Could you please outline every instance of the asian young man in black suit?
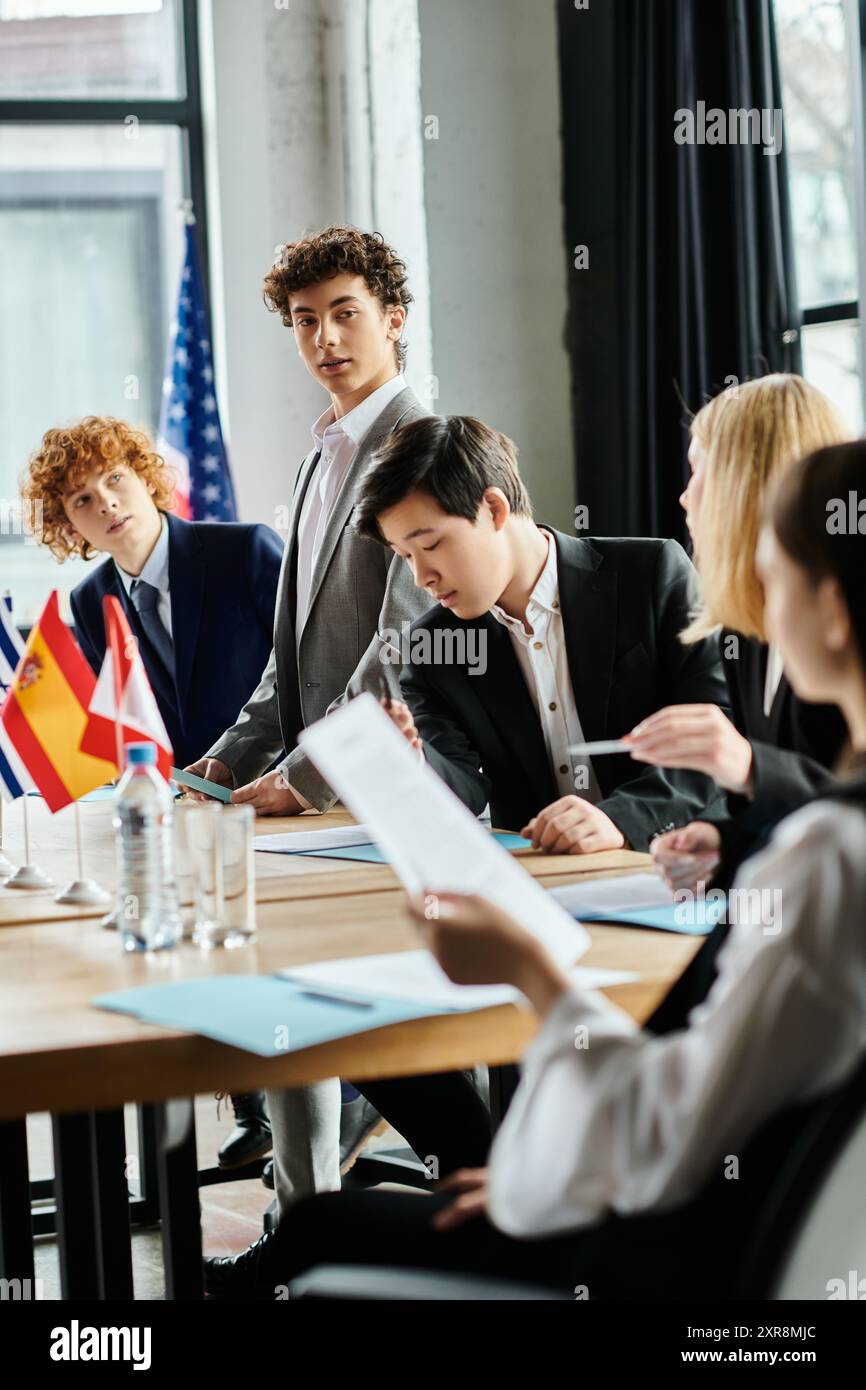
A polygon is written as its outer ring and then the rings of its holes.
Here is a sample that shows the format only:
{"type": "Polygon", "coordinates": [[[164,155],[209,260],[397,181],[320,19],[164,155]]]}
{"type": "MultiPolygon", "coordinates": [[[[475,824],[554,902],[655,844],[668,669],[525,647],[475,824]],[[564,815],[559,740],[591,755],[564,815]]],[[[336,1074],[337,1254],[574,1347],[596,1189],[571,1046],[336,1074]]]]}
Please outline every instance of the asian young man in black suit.
{"type": "MultiPolygon", "coordinates": [[[[582,741],[619,737],[665,704],[695,701],[726,705],[726,689],[715,638],[685,648],[678,639],[696,600],[693,567],[677,542],[652,539],[584,539],[535,525],[512,441],[471,417],[430,417],[407,424],[381,445],[360,487],[355,513],[359,531],[406,559],[416,583],[438,605],[413,624],[383,634],[382,659],[404,662],[400,680],[405,702],[390,701],[393,721],[465,804],[478,815],[489,802],[494,825],[525,832],[542,849],[576,854],[626,847],[645,851],[654,835],[722,807],[721,794],[711,779],[699,773],[646,768],[622,754],[591,760],[568,751],[582,741]]],[[[470,1074],[458,1072],[354,1084],[424,1160],[436,1157],[439,1176],[484,1166],[490,1143],[490,1116],[470,1074]]],[[[269,1231],[239,1256],[205,1261],[205,1288],[218,1296],[232,1296],[254,1282],[274,1237],[269,1231]]]]}
{"type": "Polygon", "coordinates": [[[568,752],[577,743],[622,737],[664,704],[696,702],[727,706],[727,697],[716,638],[683,647],[678,638],[696,601],[694,570],[681,547],[673,540],[577,537],[535,524],[512,441],[471,417],[432,417],[412,423],[387,442],[365,480],[358,506],[359,529],[406,558],[416,581],[439,604],[400,637],[404,704],[391,711],[399,727],[422,748],[429,763],[476,815],[489,803],[494,824],[525,832],[543,850],[577,853],[626,847],[645,851],[654,836],[720,804],[718,787],[703,774],[639,766],[625,752],[594,759],[568,752]]]}

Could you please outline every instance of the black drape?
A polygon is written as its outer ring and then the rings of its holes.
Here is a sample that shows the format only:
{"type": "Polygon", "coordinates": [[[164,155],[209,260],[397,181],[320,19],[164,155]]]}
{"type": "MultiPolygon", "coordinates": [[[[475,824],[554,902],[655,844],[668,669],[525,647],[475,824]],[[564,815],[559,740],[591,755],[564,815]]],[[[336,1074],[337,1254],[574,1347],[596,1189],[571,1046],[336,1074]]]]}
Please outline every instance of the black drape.
{"type": "Polygon", "coordinates": [[[679,144],[674,139],[676,111],[704,109],[775,111],[783,107],[772,0],[606,0],[607,15],[591,27],[589,16],[560,8],[566,215],[567,231],[578,241],[587,219],[585,181],[572,176],[588,167],[581,141],[601,141],[610,161],[608,222],[593,210],[602,235],[595,265],[601,276],[591,292],[573,273],[569,335],[573,354],[578,501],[589,501],[591,530],[684,537],[678,497],[687,476],[687,414],[728,384],[778,370],[799,371],[801,356],[784,137],[779,155],[764,155],[761,143],[679,144]],[[572,89],[573,60],[606,68],[613,80],[612,99],[603,128],[581,93],[572,89]],[[609,444],[602,457],[590,412],[604,410],[610,419],[609,444]],[[593,356],[606,361],[607,377],[591,382],[593,356]]]}

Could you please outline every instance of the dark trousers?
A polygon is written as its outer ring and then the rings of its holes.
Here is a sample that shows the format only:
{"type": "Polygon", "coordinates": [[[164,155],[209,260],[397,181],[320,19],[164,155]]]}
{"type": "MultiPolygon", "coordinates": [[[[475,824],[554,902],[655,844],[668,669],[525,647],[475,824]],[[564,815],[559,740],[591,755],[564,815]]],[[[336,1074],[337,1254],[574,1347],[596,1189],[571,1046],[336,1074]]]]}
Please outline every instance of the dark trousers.
{"type": "Polygon", "coordinates": [[[474,1274],[541,1285],[582,1299],[722,1297],[728,1268],[717,1239],[710,1236],[696,1202],[674,1212],[627,1218],[607,1216],[601,1224],[585,1231],[533,1240],[515,1239],[501,1233],[482,1215],[449,1232],[439,1232],[431,1225],[434,1213],[453,1199],[447,1195],[422,1196],[404,1193],[347,1191],[304,1199],[286,1211],[276,1232],[274,1283],[286,1283],[314,1265],[347,1264],[390,1266],[474,1274]]]}
{"type": "Polygon", "coordinates": [[[442,1177],[460,1167],[480,1167],[486,1163],[491,1140],[490,1116],[484,1101],[467,1073],[451,1072],[411,1077],[353,1083],[388,1122],[405,1138],[421,1161],[428,1165],[433,1177],[442,1177]]]}

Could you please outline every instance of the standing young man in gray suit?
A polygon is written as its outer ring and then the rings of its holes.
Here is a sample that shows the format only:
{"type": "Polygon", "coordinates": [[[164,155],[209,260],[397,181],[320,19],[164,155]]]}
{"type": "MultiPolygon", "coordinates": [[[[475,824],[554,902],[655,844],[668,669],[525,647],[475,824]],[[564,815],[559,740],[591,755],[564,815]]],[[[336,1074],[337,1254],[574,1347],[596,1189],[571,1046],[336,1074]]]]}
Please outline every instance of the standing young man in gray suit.
{"type": "MultiPolygon", "coordinates": [[[[258,815],[293,815],[311,807],[324,811],[334,805],[336,795],[297,746],[297,733],[355,694],[367,689],[377,694],[382,673],[397,696],[397,665],[380,660],[383,633],[415,620],[430,606],[430,598],[416,589],[408,565],[356,533],[351,520],[360,482],[375,450],[397,429],[427,413],[401,376],[406,351],[401,339],[410,301],[405,266],[378,234],[332,226],[313,236],[283,247],[264,284],[265,302],[292,331],[304,366],[329,394],[330,404],[312,427],[313,446],[302,464],[294,487],[286,545],[277,593],[273,648],[259,685],[232,725],[190,770],[234,789],[232,801],[252,805],[258,815]]],[[[268,1093],[274,1144],[274,1178],[281,1210],[300,1195],[340,1188],[340,1084],[336,1079],[298,1090],[268,1093]]]]}

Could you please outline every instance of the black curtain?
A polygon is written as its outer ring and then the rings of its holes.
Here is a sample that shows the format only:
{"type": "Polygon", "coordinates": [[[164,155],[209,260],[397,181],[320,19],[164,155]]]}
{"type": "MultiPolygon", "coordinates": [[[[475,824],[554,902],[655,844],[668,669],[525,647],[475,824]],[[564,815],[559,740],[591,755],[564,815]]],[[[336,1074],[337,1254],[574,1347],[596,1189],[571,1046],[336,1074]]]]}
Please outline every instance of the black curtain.
{"type": "Polygon", "coordinates": [[[585,191],[573,173],[588,168],[579,142],[600,139],[609,157],[607,239],[597,247],[602,278],[591,291],[573,275],[568,337],[573,351],[578,501],[589,500],[591,530],[685,537],[678,497],[686,479],[687,416],[733,377],[741,382],[773,370],[800,371],[801,356],[784,138],[779,155],[764,155],[761,143],[677,144],[674,138],[676,111],[687,109],[775,111],[783,107],[772,0],[605,0],[606,16],[593,29],[586,21],[594,7],[576,19],[560,7],[566,220],[568,235],[578,240],[587,215],[585,191]],[[614,84],[605,123],[572,86],[573,61],[608,72],[614,84]],[[585,445],[599,434],[588,422],[589,411],[611,411],[610,446],[601,457],[591,457],[585,445]],[[580,375],[592,372],[593,341],[608,370],[587,392],[580,375]],[[597,315],[610,314],[603,328],[597,315]]]}

